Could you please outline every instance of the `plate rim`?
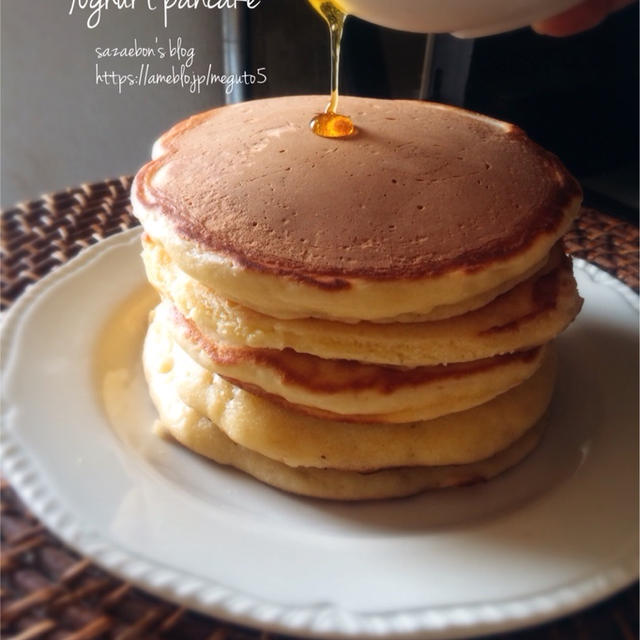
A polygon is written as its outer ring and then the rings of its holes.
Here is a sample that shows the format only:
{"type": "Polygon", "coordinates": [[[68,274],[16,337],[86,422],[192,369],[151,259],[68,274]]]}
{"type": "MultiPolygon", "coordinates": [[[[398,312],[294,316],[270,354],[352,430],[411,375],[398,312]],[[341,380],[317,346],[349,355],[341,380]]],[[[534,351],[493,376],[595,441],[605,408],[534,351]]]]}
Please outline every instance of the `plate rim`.
{"type": "MultiPolygon", "coordinates": [[[[624,551],[601,570],[551,591],[487,603],[440,606],[366,613],[343,610],[333,605],[290,605],[266,601],[210,579],[195,577],[188,572],[140,557],[94,530],[91,525],[65,505],[65,500],[52,489],[41,471],[37,469],[27,449],[4,427],[0,439],[0,459],[3,473],[21,499],[53,534],[74,550],[88,557],[100,567],[156,596],[232,623],[261,628],[270,632],[291,633],[308,637],[355,638],[459,638],[513,630],[551,620],[589,606],[627,587],[638,578],[637,550],[624,551]],[[161,582],[153,578],[160,570],[163,577],[161,582]]],[[[135,243],[143,230],[133,228],[113,235],[83,250],[77,255],[28,287],[3,316],[1,325],[0,352],[9,360],[12,334],[19,329],[21,316],[50,286],[87,267],[110,248],[135,243]]],[[[575,268],[582,270],[595,284],[614,289],[637,313],[640,307],[640,296],[625,284],[594,264],[580,258],[573,258],[575,268]]],[[[0,422],[4,423],[10,404],[7,400],[0,409],[0,422]]],[[[6,370],[3,365],[0,380],[4,399],[6,370]]]]}

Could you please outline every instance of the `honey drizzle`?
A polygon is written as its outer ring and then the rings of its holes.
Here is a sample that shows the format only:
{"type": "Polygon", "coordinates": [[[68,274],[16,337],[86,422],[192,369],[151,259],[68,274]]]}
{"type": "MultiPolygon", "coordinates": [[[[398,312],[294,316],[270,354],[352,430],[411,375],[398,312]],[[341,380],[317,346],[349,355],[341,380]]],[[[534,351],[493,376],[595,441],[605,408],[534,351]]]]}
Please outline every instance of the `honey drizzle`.
{"type": "Polygon", "coordinates": [[[308,0],[312,5],[325,20],[329,26],[331,51],[331,89],[330,100],[323,113],[316,114],[310,123],[310,128],[316,135],[333,138],[347,137],[354,134],[356,130],[350,117],[337,112],[339,93],[339,70],[341,42],[344,24],[347,14],[335,4],[334,0],[308,0]]]}

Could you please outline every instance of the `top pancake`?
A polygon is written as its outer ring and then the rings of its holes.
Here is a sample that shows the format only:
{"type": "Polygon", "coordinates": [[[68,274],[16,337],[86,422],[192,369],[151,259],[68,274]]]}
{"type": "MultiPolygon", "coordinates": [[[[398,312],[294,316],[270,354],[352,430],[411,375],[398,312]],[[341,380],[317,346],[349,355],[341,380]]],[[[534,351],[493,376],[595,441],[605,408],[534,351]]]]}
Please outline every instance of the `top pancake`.
{"type": "Polygon", "coordinates": [[[300,96],[256,101],[215,109],[179,123],[156,143],[153,160],[139,172],[133,190],[134,211],[150,235],[162,243],[181,269],[225,296],[277,317],[326,317],[350,320],[385,320],[429,312],[433,307],[458,302],[514,280],[539,263],[578,212],[581,189],[556,158],[532,142],[517,127],[456,108],[423,102],[344,98],[340,109],[354,118],[359,130],[354,138],[338,140],[317,137],[308,130],[309,117],[323,105],[324,97],[300,96]]]}

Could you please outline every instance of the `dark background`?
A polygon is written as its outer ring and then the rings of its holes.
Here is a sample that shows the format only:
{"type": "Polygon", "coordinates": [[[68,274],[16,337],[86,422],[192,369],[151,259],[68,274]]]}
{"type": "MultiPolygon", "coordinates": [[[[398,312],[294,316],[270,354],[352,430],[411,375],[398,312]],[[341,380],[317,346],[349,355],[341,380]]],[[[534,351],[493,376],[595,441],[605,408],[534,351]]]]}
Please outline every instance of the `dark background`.
{"type": "MultiPolygon", "coordinates": [[[[353,17],[347,20],[343,42],[341,90],[344,94],[399,98],[419,98],[421,86],[430,99],[458,105],[518,124],[536,141],[556,153],[583,184],[587,204],[636,222],[638,215],[638,4],[613,15],[591,31],[565,38],[540,36],[528,28],[505,34],[464,41],[445,34],[436,37],[436,58],[429,78],[422,80],[426,36],[383,29],[353,17]]],[[[313,92],[329,92],[328,36],[325,24],[306,3],[299,0],[278,0],[279,11],[270,3],[268,9],[251,11],[247,16],[245,56],[248,69],[262,64],[269,68],[269,85],[254,89],[247,98],[313,92]]]]}

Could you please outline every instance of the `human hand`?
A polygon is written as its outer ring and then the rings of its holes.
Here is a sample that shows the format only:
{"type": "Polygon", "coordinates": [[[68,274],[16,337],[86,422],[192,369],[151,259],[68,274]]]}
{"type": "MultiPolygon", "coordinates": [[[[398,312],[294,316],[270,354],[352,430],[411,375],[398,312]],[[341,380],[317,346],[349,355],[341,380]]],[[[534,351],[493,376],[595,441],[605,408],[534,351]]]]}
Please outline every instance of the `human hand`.
{"type": "Polygon", "coordinates": [[[587,30],[595,26],[605,19],[609,14],[633,3],[635,0],[585,0],[579,4],[562,13],[532,25],[533,29],[540,34],[552,36],[567,36],[587,30]]]}

